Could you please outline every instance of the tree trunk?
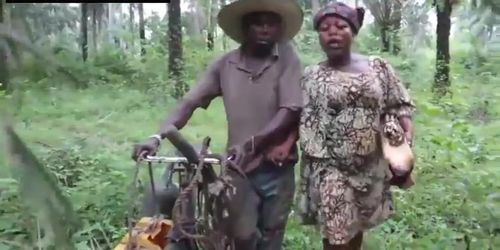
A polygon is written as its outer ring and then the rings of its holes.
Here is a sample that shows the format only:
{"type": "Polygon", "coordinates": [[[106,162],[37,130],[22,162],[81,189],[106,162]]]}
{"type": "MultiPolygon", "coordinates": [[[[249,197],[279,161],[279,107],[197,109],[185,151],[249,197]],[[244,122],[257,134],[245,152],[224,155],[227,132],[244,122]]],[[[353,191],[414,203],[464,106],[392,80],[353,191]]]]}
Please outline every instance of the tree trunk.
{"type": "MultiPolygon", "coordinates": [[[[2,43],[4,44],[0,44],[0,58],[2,62],[6,62],[0,64],[0,91],[9,91],[9,72],[7,56],[6,50],[7,49],[2,46],[6,43],[2,43]]],[[[5,13],[6,9],[7,9],[5,5],[4,0],[0,0],[0,22],[1,24],[5,24],[7,23],[5,13]]]]}
{"type": "Polygon", "coordinates": [[[96,4],[92,4],[92,11],[91,15],[92,25],[92,41],[93,51],[94,55],[97,55],[97,50],[98,52],[97,45],[97,8],[96,4]]]}
{"type": "Polygon", "coordinates": [[[105,21],[106,23],[107,15],[107,4],[101,4],[101,12],[99,16],[98,17],[97,24],[98,44],[102,44],[103,40],[103,28],[105,21]]]}
{"type": "Polygon", "coordinates": [[[180,0],[171,0],[168,10],[168,14],[169,20],[168,24],[169,42],[169,58],[168,67],[169,77],[174,84],[175,84],[174,88],[173,97],[177,99],[181,98],[188,89],[188,86],[184,82],[182,78],[183,64],[182,32],[181,25],[181,19],[180,0]]]}
{"type": "Polygon", "coordinates": [[[131,3],[129,5],[129,28],[131,32],[134,32],[134,26],[135,16],[134,9],[134,5],[135,4],[131,3]]]}
{"type": "Polygon", "coordinates": [[[372,14],[374,18],[374,23],[376,28],[379,29],[381,41],[381,48],[383,52],[388,52],[391,50],[392,40],[391,42],[392,36],[392,32],[393,27],[391,27],[393,23],[393,19],[392,10],[393,7],[392,0],[364,0],[363,3],[369,10],[372,14]]]}
{"type": "Polygon", "coordinates": [[[389,52],[391,47],[390,34],[390,29],[387,24],[380,24],[380,31],[382,46],[382,51],[385,52],[389,52]]]}
{"type": "Polygon", "coordinates": [[[401,41],[400,37],[402,18],[402,5],[401,1],[394,1],[393,6],[393,21],[391,29],[391,37],[392,52],[394,55],[398,55],[401,50],[401,41]]]}
{"type": "MultiPolygon", "coordinates": [[[[117,16],[113,16],[115,19],[115,28],[116,26],[115,32],[121,29],[122,25],[121,19],[122,17],[122,3],[117,3],[116,6],[116,11],[114,14],[118,13],[118,18],[115,17],[117,16]]],[[[115,45],[118,47],[116,48],[121,48],[121,42],[119,37],[115,35],[114,37],[115,45]]]]}
{"type": "Polygon", "coordinates": [[[166,10],[162,23],[168,24],[167,25],[167,26],[164,38],[163,37],[162,47],[163,47],[165,52],[166,52],[169,45],[169,37],[168,26],[169,14],[168,16],[169,7],[170,3],[167,3],[165,7],[166,7],[165,10],[166,10]]]}
{"type": "Polygon", "coordinates": [[[217,4],[217,0],[210,0],[209,11],[208,25],[207,40],[207,47],[209,51],[213,51],[214,47],[214,42],[216,23],[217,4]]]}
{"type": "Polygon", "coordinates": [[[492,38],[494,31],[494,26],[491,22],[490,25],[489,23],[486,29],[487,35],[487,39],[489,42],[492,38]]]}
{"type": "Polygon", "coordinates": [[[4,16],[5,10],[8,8],[5,5],[4,1],[2,0],[0,2],[0,23],[5,23],[4,16]]]}
{"type": "Polygon", "coordinates": [[[117,11],[119,13],[120,11],[118,7],[117,9],[117,3],[109,3],[109,11],[108,15],[109,27],[109,37],[110,43],[114,42],[117,47],[119,48],[120,42],[117,36],[115,35],[118,30],[119,24],[117,17],[116,19],[116,15],[117,11]]]}
{"type": "Polygon", "coordinates": [[[311,8],[311,0],[302,0],[298,2],[302,5],[300,6],[305,10],[310,10],[311,8]]]}
{"type": "Polygon", "coordinates": [[[88,54],[88,33],[87,20],[88,14],[88,3],[82,3],[81,6],[81,24],[80,22],[81,30],[81,42],[82,58],[84,62],[87,60],[88,54]]]}
{"type": "Polygon", "coordinates": [[[145,25],[144,16],[143,3],[138,3],[139,21],[139,31],[141,50],[141,56],[143,56],[146,54],[145,45],[145,25]]]}
{"type": "MultiPolygon", "coordinates": [[[[137,34],[135,32],[135,28],[134,22],[135,20],[134,5],[133,3],[129,3],[129,31],[133,34],[137,34]]],[[[134,46],[135,48],[135,36],[133,35],[129,43],[129,48],[127,48],[133,52],[135,51],[134,46]]]]}
{"type": "MultiPolygon", "coordinates": [[[[227,38],[225,34],[222,34],[222,49],[225,51],[227,48],[227,38]]],[[[221,8],[226,5],[226,0],[220,0],[220,8],[221,8]]]]}
{"type": "Polygon", "coordinates": [[[320,9],[320,1],[318,0],[311,0],[311,7],[313,15],[320,9]]]}
{"type": "Polygon", "coordinates": [[[452,6],[449,0],[443,0],[443,5],[436,4],[437,22],[436,32],[437,36],[436,43],[436,68],[434,86],[435,92],[442,96],[442,95],[446,94],[450,85],[449,72],[450,71],[449,64],[450,60],[449,45],[449,40],[451,25],[451,18],[452,6]]]}
{"type": "Polygon", "coordinates": [[[107,31],[108,37],[108,43],[111,44],[113,40],[113,36],[114,28],[115,24],[113,16],[114,14],[114,4],[112,3],[108,3],[107,14],[107,19],[108,33],[107,31]]]}
{"type": "Polygon", "coordinates": [[[196,40],[201,40],[203,39],[202,30],[202,26],[201,22],[204,18],[204,14],[202,10],[202,8],[200,8],[200,3],[196,0],[191,0],[191,7],[193,11],[191,14],[192,22],[190,22],[192,26],[191,32],[188,33],[190,38],[192,38],[196,40]]]}

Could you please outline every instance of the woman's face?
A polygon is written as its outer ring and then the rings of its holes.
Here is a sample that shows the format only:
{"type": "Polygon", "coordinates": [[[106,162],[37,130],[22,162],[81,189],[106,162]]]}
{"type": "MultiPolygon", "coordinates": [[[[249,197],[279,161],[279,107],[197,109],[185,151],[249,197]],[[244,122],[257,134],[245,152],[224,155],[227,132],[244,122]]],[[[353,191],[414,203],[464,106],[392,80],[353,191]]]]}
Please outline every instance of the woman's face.
{"type": "Polygon", "coordinates": [[[318,31],[320,44],[322,48],[328,57],[328,58],[332,58],[342,56],[350,52],[350,48],[353,38],[353,33],[350,26],[347,22],[342,19],[335,16],[326,16],[321,22],[318,27],[318,31]]]}

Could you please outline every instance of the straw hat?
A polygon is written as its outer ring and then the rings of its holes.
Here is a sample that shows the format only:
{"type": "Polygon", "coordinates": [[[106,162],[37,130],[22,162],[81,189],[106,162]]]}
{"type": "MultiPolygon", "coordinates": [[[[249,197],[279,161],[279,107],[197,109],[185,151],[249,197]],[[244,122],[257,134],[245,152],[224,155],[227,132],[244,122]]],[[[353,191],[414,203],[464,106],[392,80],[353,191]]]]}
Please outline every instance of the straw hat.
{"type": "Polygon", "coordinates": [[[302,25],[303,19],[303,12],[296,0],[238,0],[223,7],[218,14],[218,23],[222,30],[232,39],[239,43],[241,43],[244,37],[242,30],[242,17],[246,14],[253,12],[273,12],[281,16],[283,23],[283,40],[290,40],[298,33],[302,25]]]}

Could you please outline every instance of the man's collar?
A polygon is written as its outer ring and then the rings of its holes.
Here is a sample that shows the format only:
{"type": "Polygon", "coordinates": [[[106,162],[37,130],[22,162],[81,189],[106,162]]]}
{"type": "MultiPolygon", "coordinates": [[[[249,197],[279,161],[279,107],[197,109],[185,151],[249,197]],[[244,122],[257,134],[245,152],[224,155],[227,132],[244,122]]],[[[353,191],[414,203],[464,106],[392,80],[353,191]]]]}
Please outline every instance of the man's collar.
{"type": "MultiPolygon", "coordinates": [[[[233,51],[231,56],[229,57],[229,61],[233,62],[234,63],[241,63],[243,59],[242,48],[242,46],[241,45],[238,49],[233,51]]],[[[275,44],[272,49],[271,54],[272,59],[278,59],[279,55],[279,43],[275,43],[275,44]]]]}

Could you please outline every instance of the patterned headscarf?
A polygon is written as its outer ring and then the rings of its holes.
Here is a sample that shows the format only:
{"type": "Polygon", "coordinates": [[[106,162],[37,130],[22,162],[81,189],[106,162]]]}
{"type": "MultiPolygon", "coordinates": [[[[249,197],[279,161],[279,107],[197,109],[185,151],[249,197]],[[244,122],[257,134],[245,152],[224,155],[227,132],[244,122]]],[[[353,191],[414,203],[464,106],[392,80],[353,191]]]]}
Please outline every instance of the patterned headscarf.
{"type": "Polygon", "coordinates": [[[320,9],[315,15],[313,21],[314,29],[317,30],[320,23],[325,17],[330,16],[335,16],[340,18],[346,21],[351,27],[354,33],[357,34],[359,31],[363,23],[365,11],[364,8],[359,7],[357,8],[353,8],[341,2],[334,1],[327,4],[320,9]]]}

